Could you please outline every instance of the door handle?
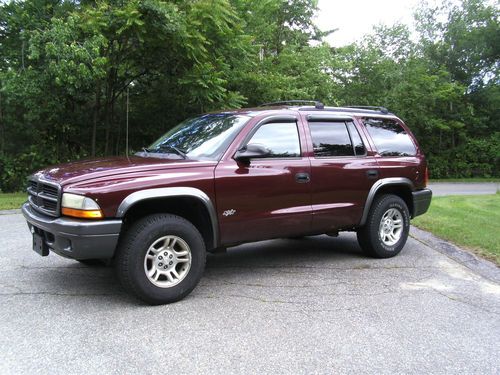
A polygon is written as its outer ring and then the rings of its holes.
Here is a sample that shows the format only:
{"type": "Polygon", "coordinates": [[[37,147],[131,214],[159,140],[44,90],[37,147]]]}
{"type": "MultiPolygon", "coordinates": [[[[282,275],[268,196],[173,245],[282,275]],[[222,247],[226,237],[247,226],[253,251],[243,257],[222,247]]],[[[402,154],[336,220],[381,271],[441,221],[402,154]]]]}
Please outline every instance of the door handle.
{"type": "Polygon", "coordinates": [[[310,182],[310,175],[307,173],[297,173],[295,176],[295,178],[296,182],[301,183],[306,183],[310,182]]]}
{"type": "Polygon", "coordinates": [[[378,170],[368,170],[366,173],[367,177],[370,179],[374,179],[378,178],[379,175],[378,170]]]}

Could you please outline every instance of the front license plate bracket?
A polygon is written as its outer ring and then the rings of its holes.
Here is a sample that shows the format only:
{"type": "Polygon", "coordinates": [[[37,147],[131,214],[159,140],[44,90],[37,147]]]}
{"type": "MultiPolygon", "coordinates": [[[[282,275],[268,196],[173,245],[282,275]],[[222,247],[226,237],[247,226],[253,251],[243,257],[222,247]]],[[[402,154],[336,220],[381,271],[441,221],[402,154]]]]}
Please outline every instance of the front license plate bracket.
{"type": "Polygon", "coordinates": [[[33,250],[37,253],[42,256],[48,256],[49,254],[49,249],[47,245],[43,236],[39,234],[35,233],[33,233],[33,250]]]}

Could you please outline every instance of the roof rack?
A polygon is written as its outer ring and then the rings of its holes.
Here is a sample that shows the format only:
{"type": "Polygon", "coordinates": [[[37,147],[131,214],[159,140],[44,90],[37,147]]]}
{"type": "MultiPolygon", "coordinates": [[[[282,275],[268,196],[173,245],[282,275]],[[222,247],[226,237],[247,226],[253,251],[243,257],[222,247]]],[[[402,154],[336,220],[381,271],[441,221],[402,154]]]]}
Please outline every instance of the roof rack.
{"type": "Polygon", "coordinates": [[[287,100],[283,101],[279,101],[260,104],[259,107],[270,106],[274,106],[290,104],[309,104],[313,103],[316,109],[324,109],[324,105],[321,101],[315,100],[287,100]]]}
{"type": "Polygon", "coordinates": [[[364,109],[373,110],[377,110],[383,113],[384,114],[388,114],[389,112],[387,108],[380,106],[354,106],[350,105],[352,106],[343,106],[346,108],[353,108],[364,109]]]}

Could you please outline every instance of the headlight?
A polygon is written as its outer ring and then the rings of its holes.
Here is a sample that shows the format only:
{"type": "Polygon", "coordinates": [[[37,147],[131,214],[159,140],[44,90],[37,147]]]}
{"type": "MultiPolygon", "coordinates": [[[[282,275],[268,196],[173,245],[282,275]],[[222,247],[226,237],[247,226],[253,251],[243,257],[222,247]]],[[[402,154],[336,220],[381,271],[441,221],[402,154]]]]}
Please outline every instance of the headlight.
{"type": "Polygon", "coordinates": [[[103,216],[102,212],[99,206],[95,201],[90,198],[84,196],[68,193],[64,193],[62,197],[62,209],[61,211],[63,215],[81,218],[102,218],[103,216]]]}

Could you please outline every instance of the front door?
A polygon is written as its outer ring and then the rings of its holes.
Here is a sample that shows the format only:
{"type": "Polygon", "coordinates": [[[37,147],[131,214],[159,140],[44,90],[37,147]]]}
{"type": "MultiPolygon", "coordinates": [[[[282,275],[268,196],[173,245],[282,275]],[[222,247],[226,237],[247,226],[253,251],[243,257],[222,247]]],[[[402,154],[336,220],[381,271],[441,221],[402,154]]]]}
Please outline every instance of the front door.
{"type": "Polygon", "coordinates": [[[238,149],[250,144],[262,146],[268,150],[268,155],[246,161],[235,161],[232,154],[220,162],[215,171],[215,185],[218,215],[220,226],[221,243],[227,245],[258,240],[290,236],[310,231],[311,223],[310,160],[303,156],[304,145],[301,141],[304,131],[294,115],[270,118],[261,120],[249,128],[239,144],[238,149]]]}

